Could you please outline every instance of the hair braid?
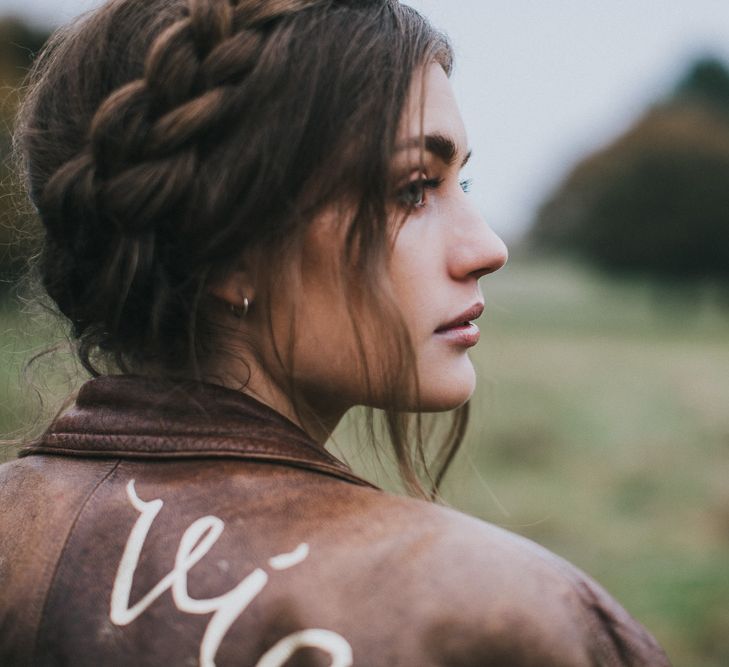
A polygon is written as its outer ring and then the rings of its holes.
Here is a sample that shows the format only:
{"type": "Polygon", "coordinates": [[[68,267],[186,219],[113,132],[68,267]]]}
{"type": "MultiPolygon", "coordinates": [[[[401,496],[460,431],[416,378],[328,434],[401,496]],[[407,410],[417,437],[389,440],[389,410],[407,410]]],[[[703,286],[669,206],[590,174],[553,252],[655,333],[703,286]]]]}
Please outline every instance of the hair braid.
{"type": "MultiPolygon", "coordinates": [[[[181,6],[176,19],[166,24],[152,41],[137,77],[110,91],[91,116],[87,137],[79,152],[60,165],[49,177],[36,203],[49,232],[45,260],[45,288],[74,324],[75,333],[81,337],[107,298],[90,299],[86,276],[106,266],[102,282],[117,298],[113,313],[106,317],[111,326],[126,321],[129,331],[141,328],[136,320],[148,316],[137,307],[132,309],[136,316],[121,317],[127,303],[118,303],[120,293],[131,304],[136,291],[154,289],[155,285],[167,286],[174,280],[158,275],[169,256],[159,262],[150,252],[156,235],[176,233],[196,223],[194,203],[198,196],[199,144],[202,139],[209,142],[213,128],[222,126],[240,111],[246,100],[245,77],[252,71],[263,48],[265,36],[260,26],[282,15],[315,4],[317,0],[297,0],[232,3],[228,0],[189,0],[181,6]],[[100,246],[110,248],[106,257],[97,254],[100,246]],[[60,265],[67,267],[63,275],[57,270],[60,265]]],[[[147,302],[159,307],[161,299],[155,295],[147,302]]],[[[157,312],[153,320],[167,320],[157,312]]]]}
{"type": "Polygon", "coordinates": [[[262,47],[263,35],[251,27],[313,4],[313,0],[273,0],[269,2],[239,2],[233,5],[227,0],[189,0],[178,19],[165,28],[154,41],[145,59],[143,75],[112,92],[100,105],[91,122],[88,144],[78,156],[61,165],[48,181],[41,199],[40,209],[49,219],[60,222],[60,234],[67,234],[80,217],[98,219],[111,223],[121,232],[135,234],[165,219],[181,207],[194,193],[193,183],[196,170],[196,141],[240,109],[242,91],[236,86],[254,66],[262,47]],[[67,211],[74,213],[71,220],[65,220],[67,211]]]}

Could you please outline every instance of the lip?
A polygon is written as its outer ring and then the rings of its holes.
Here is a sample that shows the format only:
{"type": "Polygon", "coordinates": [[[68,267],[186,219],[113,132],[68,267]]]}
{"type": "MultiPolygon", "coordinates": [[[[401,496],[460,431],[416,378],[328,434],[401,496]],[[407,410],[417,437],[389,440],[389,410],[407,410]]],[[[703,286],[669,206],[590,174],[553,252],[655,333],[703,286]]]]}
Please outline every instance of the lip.
{"type": "Polygon", "coordinates": [[[478,329],[471,321],[474,320],[481,316],[484,310],[484,304],[480,302],[475,304],[465,311],[456,317],[438,327],[434,332],[439,334],[458,329],[467,329],[469,325],[478,329]]]}
{"type": "Polygon", "coordinates": [[[465,347],[472,347],[476,345],[480,338],[480,331],[477,325],[470,322],[466,325],[449,328],[441,331],[437,331],[436,335],[443,340],[453,344],[465,347]]]}
{"type": "Polygon", "coordinates": [[[480,338],[480,331],[477,325],[471,321],[477,319],[483,313],[484,307],[484,303],[477,303],[457,317],[442,325],[434,333],[441,338],[449,342],[460,346],[469,347],[475,346],[478,342],[480,338]]]}

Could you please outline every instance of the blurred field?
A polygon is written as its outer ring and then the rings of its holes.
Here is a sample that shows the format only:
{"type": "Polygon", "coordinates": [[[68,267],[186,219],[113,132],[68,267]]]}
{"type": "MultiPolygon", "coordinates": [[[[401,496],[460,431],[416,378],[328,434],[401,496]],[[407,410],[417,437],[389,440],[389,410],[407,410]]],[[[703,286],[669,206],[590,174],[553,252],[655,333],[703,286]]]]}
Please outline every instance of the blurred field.
{"type": "MultiPolygon", "coordinates": [[[[515,260],[499,273],[483,280],[488,309],[481,321],[482,341],[472,354],[480,378],[468,440],[449,477],[444,494],[451,505],[532,538],[577,564],[597,579],[658,637],[677,667],[717,667],[729,665],[729,302],[715,294],[666,288],[660,292],[640,282],[611,282],[573,264],[515,260]]],[[[31,391],[21,391],[17,373],[25,358],[53,335],[6,304],[0,312],[0,433],[13,434],[38,415],[31,391]]],[[[349,460],[371,472],[371,462],[351,445],[350,425],[345,422],[334,437],[349,460]]]]}
{"type": "Polygon", "coordinates": [[[484,382],[474,401],[476,416],[467,451],[473,465],[460,465],[453,477],[450,497],[455,505],[536,539],[592,574],[659,637],[676,664],[694,667],[729,665],[729,305],[715,294],[667,289],[661,292],[640,283],[612,283],[572,266],[514,264],[484,283],[489,304],[477,361],[484,382]]]}

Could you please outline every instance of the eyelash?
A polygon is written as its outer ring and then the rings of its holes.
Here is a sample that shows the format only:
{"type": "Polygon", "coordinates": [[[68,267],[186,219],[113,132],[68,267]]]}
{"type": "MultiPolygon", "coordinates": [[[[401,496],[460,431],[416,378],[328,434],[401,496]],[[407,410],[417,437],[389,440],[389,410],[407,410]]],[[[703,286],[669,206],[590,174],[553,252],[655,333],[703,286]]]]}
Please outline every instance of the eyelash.
{"type": "MultiPolygon", "coordinates": [[[[405,205],[415,208],[422,208],[425,204],[425,192],[428,190],[435,190],[441,186],[444,180],[443,178],[437,178],[431,179],[421,178],[410,182],[398,195],[399,200],[405,205]],[[413,201],[410,197],[419,197],[418,201],[413,201]]],[[[474,179],[469,178],[459,181],[460,188],[467,194],[470,190],[474,179]]]]}

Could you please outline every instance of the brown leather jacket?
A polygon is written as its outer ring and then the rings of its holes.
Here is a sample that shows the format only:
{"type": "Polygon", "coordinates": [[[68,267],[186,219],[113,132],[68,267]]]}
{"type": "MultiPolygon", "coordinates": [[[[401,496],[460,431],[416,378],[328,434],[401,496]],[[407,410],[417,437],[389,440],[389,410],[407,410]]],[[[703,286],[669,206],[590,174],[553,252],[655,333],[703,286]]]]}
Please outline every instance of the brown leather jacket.
{"type": "Polygon", "coordinates": [[[186,385],[128,377],[101,377],[84,385],[76,401],[21,458],[0,467],[0,665],[258,666],[484,667],[661,666],[670,664],[654,639],[594,582],[563,560],[527,540],[444,507],[386,494],[359,478],[279,414],[243,394],[212,385],[186,385]]]}

